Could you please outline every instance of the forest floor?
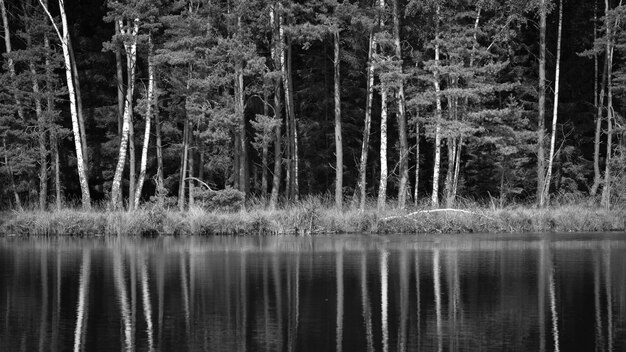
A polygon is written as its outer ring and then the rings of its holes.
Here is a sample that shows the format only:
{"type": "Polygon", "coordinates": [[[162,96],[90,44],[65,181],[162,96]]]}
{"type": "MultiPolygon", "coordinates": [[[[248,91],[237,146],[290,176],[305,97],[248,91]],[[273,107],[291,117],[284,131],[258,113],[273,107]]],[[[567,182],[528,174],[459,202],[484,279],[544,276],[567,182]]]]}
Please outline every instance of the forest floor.
{"type": "Polygon", "coordinates": [[[182,211],[153,206],[129,212],[120,211],[65,209],[58,211],[41,211],[3,212],[0,222],[0,236],[120,236],[199,235],[253,235],[294,234],[298,235],[348,233],[489,233],[626,231],[626,209],[619,207],[610,210],[585,204],[552,206],[544,208],[529,206],[512,206],[501,208],[474,205],[450,209],[432,209],[425,206],[405,210],[389,209],[380,214],[372,204],[363,211],[350,208],[340,212],[328,204],[324,205],[318,201],[302,201],[276,210],[249,206],[245,209],[230,212],[208,211],[201,208],[182,211]]]}

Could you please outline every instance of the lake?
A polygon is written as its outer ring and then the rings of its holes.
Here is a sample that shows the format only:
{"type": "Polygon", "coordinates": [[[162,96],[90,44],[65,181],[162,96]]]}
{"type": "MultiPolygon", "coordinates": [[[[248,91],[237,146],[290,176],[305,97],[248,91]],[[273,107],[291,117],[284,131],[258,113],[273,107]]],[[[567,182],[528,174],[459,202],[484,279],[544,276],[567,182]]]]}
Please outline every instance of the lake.
{"type": "Polygon", "coordinates": [[[371,236],[367,235],[234,237],[131,239],[107,238],[78,239],[70,238],[0,238],[0,350],[5,351],[456,351],[626,351],[626,234],[430,235],[371,236]]]}

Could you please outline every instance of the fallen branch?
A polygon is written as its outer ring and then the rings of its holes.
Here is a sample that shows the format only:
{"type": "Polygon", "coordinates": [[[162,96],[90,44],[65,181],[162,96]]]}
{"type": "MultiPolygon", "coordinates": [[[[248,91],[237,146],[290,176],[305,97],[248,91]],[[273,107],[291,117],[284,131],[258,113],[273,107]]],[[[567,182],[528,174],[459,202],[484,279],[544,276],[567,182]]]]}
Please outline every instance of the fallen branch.
{"type": "Polygon", "coordinates": [[[444,212],[459,212],[469,214],[476,215],[484,217],[493,221],[497,221],[497,219],[478,213],[460,209],[447,208],[445,209],[440,209],[424,210],[418,211],[404,215],[394,216],[387,217],[382,219],[382,221],[392,220],[398,218],[408,218],[415,221],[416,220],[409,218],[412,216],[425,213],[444,212]]]}
{"type": "Polygon", "coordinates": [[[188,177],[184,179],[185,181],[189,180],[193,180],[198,182],[202,185],[206,187],[209,191],[213,191],[209,185],[201,180],[195,177],[188,177]]]}

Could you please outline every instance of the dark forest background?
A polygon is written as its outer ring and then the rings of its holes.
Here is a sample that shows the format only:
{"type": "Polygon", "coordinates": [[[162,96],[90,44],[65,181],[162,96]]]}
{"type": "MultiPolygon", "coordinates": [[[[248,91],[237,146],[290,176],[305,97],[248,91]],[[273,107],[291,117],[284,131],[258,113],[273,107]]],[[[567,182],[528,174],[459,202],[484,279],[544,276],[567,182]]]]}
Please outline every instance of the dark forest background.
{"type": "Polygon", "coordinates": [[[311,195],[339,194],[337,205],[360,203],[360,183],[368,197],[383,196],[403,207],[411,202],[454,205],[459,199],[496,200],[502,205],[551,199],[603,198],[606,205],[621,201],[626,165],[623,134],[626,12],[619,1],[544,0],[402,0],[374,1],[174,0],[76,1],[3,0],[6,16],[4,36],[10,35],[11,50],[5,50],[0,92],[0,183],[0,201],[3,207],[45,207],[56,202],[87,202],[79,181],[75,136],[82,137],[90,202],[120,203],[123,198],[130,208],[155,196],[174,197],[181,208],[210,193],[232,187],[248,198],[262,198],[274,206],[281,201],[311,195]],[[85,126],[74,133],[63,51],[62,6],[66,13],[74,83],[80,92],[77,114],[85,126]],[[541,104],[542,28],[545,32],[545,104],[541,104]],[[123,138],[129,139],[119,178],[118,192],[115,183],[123,138]],[[146,158],[141,158],[147,121],[150,125],[146,158]],[[554,110],[557,61],[559,65],[559,100],[554,110]],[[371,105],[371,130],[367,132],[368,101],[371,105]],[[56,23],[58,34],[43,9],[47,8],[56,23]],[[367,162],[361,167],[363,150],[368,152],[367,162]],[[382,174],[380,153],[388,170],[382,174]],[[551,133],[555,139],[551,164],[551,133]],[[553,111],[559,113],[553,130],[553,111]],[[341,150],[335,147],[339,130],[341,150]],[[563,25],[559,45],[559,18],[563,25]],[[436,187],[432,177],[439,168],[436,187]],[[366,183],[358,182],[363,171],[366,183]]]}

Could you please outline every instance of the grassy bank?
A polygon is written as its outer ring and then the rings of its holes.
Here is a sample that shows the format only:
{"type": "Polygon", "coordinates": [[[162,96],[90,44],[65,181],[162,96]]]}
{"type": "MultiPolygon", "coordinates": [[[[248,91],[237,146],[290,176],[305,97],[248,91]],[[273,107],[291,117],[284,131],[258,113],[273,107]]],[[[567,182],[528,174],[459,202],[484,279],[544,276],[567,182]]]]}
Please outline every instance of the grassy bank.
{"type": "Polygon", "coordinates": [[[249,206],[247,210],[235,212],[210,212],[197,208],[184,212],[153,207],[129,212],[92,211],[86,212],[74,209],[51,212],[30,211],[2,213],[4,218],[0,223],[0,234],[23,236],[94,236],[103,235],[134,236],[235,234],[244,235],[271,234],[365,233],[440,233],[499,232],[568,232],[625,231],[626,210],[621,209],[607,210],[582,204],[544,208],[514,207],[498,209],[474,205],[448,210],[434,210],[424,207],[404,211],[391,209],[382,214],[377,213],[373,206],[362,212],[353,208],[341,212],[319,201],[307,200],[275,211],[249,206]]]}

